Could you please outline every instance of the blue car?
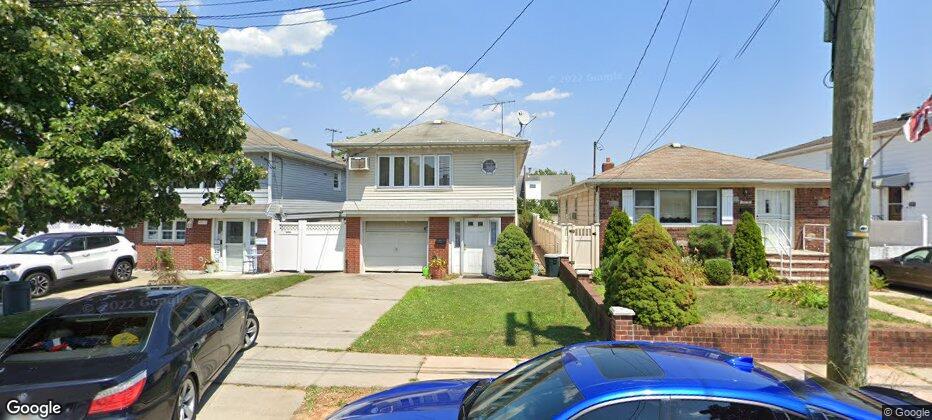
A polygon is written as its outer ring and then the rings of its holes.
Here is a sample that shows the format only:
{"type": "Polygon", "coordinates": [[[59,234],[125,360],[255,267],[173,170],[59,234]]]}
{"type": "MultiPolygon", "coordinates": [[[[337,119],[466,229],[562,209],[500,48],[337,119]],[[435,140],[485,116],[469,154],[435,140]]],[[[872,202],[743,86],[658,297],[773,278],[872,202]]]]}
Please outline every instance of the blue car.
{"type": "Polygon", "coordinates": [[[889,389],[868,387],[858,390],[814,376],[799,380],[754,363],[750,357],[738,357],[713,349],[678,344],[641,342],[592,342],[568,346],[536,357],[493,379],[442,380],[411,383],[368,396],[345,406],[330,417],[334,419],[571,419],[843,419],[881,418],[882,404],[912,406],[926,403],[909,394],[889,389]]]}

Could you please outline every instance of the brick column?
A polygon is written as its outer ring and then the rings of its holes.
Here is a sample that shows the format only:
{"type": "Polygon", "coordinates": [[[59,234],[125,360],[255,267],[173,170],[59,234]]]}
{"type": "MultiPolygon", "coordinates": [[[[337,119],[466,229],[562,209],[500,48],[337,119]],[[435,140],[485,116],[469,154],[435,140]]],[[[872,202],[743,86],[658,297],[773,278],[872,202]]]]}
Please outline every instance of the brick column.
{"type": "Polygon", "coordinates": [[[357,217],[349,217],[345,219],[346,230],[345,251],[345,273],[359,273],[361,268],[361,263],[360,259],[361,255],[361,218],[357,217]]]}
{"type": "Polygon", "coordinates": [[[611,339],[616,340],[630,340],[634,339],[634,330],[635,326],[633,321],[635,313],[633,310],[623,307],[613,306],[609,308],[609,310],[611,317],[611,327],[612,335],[611,339]]]}
{"type": "Polygon", "coordinates": [[[515,219],[512,215],[508,217],[502,217],[501,220],[501,229],[503,230],[508,226],[515,223],[515,219]]]}
{"type": "Polygon", "coordinates": [[[260,255],[258,262],[258,271],[261,272],[266,273],[271,271],[272,244],[271,235],[271,221],[268,219],[259,219],[257,226],[257,237],[266,238],[268,245],[257,245],[257,251],[260,255]]]}
{"type": "Polygon", "coordinates": [[[436,257],[440,258],[446,261],[446,271],[448,274],[450,265],[449,258],[449,217],[429,217],[428,240],[428,251],[429,249],[428,262],[436,257]],[[438,240],[442,240],[443,245],[438,245],[438,240]]]}
{"type": "MultiPolygon", "coordinates": [[[[795,218],[794,222],[795,238],[794,249],[803,249],[803,229],[805,224],[830,224],[830,203],[831,193],[830,188],[796,188],[794,192],[794,214],[795,218]]],[[[808,244],[809,250],[814,251],[822,251],[822,241],[813,241],[808,244]]],[[[812,235],[819,238],[821,231],[817,230],[808,232],[812,235]]]]}

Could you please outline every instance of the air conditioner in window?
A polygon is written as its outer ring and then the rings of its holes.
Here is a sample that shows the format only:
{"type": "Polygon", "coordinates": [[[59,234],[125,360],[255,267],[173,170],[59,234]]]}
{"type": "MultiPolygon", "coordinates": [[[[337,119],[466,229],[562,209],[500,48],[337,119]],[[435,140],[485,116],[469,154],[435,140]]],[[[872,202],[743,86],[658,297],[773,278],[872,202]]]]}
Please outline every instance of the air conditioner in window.
{"type": "Polygon", "coordinates": [[[362,171],[369,170],[369,157],[349,157],[349,170],[357,170],[362,171]]]}

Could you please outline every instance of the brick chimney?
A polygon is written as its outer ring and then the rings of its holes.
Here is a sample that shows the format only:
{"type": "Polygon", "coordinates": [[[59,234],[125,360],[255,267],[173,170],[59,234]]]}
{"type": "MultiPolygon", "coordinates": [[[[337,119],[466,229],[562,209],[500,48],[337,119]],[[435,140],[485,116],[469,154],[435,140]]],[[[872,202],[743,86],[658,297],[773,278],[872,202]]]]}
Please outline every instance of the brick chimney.
{"type": "Polygon", "coordinates": [[[614,168],[614,163],[612,162],[610,157],[606,157],[604,162],[603,162],[601,166],[602,172],[604,172],[614,168]]]}

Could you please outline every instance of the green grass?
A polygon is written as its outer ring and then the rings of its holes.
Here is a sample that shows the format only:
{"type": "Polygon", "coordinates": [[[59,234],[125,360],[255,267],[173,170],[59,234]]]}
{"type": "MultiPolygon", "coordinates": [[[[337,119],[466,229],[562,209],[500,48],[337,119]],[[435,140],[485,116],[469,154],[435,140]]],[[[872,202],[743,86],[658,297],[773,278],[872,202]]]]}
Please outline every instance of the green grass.
{"type": "Polygon", "coordinates": [[[932,316],[932,304],[924,300],[917,297],[908,298],[904,297],[878,296],[872,297],[879,301],[917,312],[927,315],[932,316]]]}
{"type": "Polygon", "coordinates": [[[589,331],[589,322],[565,286],[558,279],[541,281],[494,284],[480,284],[422,287],[411,289],[403,299],[378,320],[376,324],[352,345],[351,351],[410,354],[515,357],[530,357],[567,344],[597,339],[597,335],[589,331]]]}
{"type": "Polygon", "coordinates": [[[253,300],[276,292],[311,278],[311,275],[301,274],[279,276],[236,279],[199,279],[189,280],[184,283],[190,285],[201,286],[209,289],[222,296],[232,296],[244,298],[248,300],[253,300]]]}
{"type": "MultiPolygon", "coordinates": [[[[292,275],[238,279],[200,279],[186,281],[186,284],[205,287],[222,296],[234,296],[252,300],[265,296],[311,278],[311,275],[301,274],[292,275]]],[[[52,309],[41,309],[8,316],[0,316],[0,337],[10,338],[15,336],[35,320],[50,311],[52,309]]]]}
{"type": "MultiPolygon", "coordinates": [[[[778,302],[769,299],[770,288],[760,287],[697,287],[697,301],[696,306],[703,323],[708,324],[731,324],[765,326],[827,326],[828,309],[800,308],[790,303],[778,302]]],[[[878,310],[869,310],[869,322],[872,327],[898,326],[903,327],[921,326],[922,325],[878,310]]]]}

